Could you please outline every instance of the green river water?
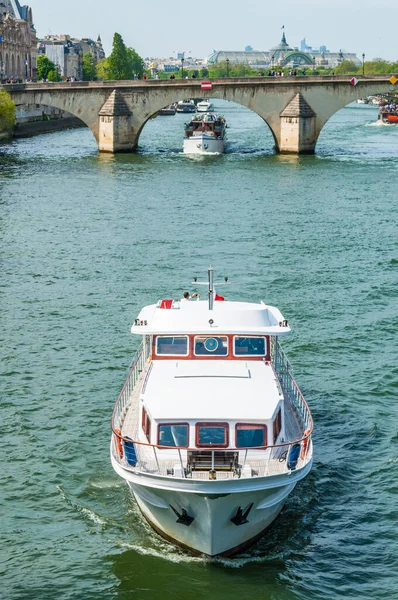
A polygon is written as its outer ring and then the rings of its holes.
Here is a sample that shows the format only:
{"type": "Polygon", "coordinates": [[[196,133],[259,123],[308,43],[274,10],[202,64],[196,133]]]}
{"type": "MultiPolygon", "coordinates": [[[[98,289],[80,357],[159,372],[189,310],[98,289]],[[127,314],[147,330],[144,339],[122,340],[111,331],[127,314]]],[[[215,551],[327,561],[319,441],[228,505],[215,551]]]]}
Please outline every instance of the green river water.
{"type": "Polygon", "coordinates": [[[376,125],[377,109],[353,104],[336,114],[322,131],[315,156],[281,156],[274,154],[272,138],[261,119],[240,106],[215,101],[230,127],[227,154],[194,159],[181,155],[184,115],[154,119],[145,126],[137,155],[99,155],[91,131],[82,128],[0,145],[0,351],[1,355],[0,598],[6,600],[273,600],[398,599],[398,404],[398,233],[398,126],[376,125]],[[192,557],[159,538],[143,521],[124,482],[112,471],[109,458],[110,416],[138,342],[128,332],[140,308],[163,297],[180,297],[194,275],[204,276],[211,262],[219,276],[230,276],[227,298],[266,302],[279,307],[295,331],[283,344],[314,417],[314,466],[310,476],[296,487],[279,518],[255,546],[233,560],[192,557]]]}

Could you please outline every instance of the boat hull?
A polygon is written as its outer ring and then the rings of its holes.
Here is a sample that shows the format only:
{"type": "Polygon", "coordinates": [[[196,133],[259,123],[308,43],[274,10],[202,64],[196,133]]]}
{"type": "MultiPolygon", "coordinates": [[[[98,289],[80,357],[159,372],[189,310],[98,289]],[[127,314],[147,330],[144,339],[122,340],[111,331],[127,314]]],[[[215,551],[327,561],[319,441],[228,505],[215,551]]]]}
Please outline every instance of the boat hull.
{"type": "Polygon", "coordinates": [[[145,518],[158,533],[167,539],[195,553],[202,553],[210,556],[223,555],[232,555],[257,538],[274,520],[282,509],[292,489],[291,485],[283,489],[283,496],[277,495],[278,500],[270,506],[258,510],[258,505],[265,500],[265,491],[228,494],[223,497],[215,497],[211,494],[205,495],[197,495],[162,491],[160,495],[156,494],[157,498],[163,500],[167,507],[154,505],[152,496],[149,501],[146,490],[129,482],[130,488],[141,511],[145,518]],[[171,505],[181,514],[183,508],[195,520],[188,526],[177,522],[178,517],[170,507],[171,505]],[[243,512],[250,509],[246,519],[247,523],[236,525],[231,521],[236,515],[240,507],[243,512]]]}
{"type": "Polygon", "coordinates": [[[225,147],[225,140],[222,138],[215,138],[211,136],[205,135],[199,135],[184,139],[183,148],[183,152],[186,154],[223,154],[225,147]]]}
{"type": "Polygon", "coordinates": [[[124,471],[112,460],[116,472],[124,477],[143,515],[153,528],[166,539],[197,554],[232,556],[258,539],[279,514],[297,482],[307,474],[311,467],[309,462],[303,470],[282,476],[249,478],[237,480],[209,481],[175,480],[168,485],[167,478],[155,477],[124,471]]]}

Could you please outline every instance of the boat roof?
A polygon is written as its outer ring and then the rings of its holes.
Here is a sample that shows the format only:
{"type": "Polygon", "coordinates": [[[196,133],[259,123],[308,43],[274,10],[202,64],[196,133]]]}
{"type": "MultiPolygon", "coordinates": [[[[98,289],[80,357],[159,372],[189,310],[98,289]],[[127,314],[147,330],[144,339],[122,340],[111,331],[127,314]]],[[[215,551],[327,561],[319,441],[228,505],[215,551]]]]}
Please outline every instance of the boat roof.
{"type": "Polygon", "coordinates": [[[168,422],[193,420],[212,421],[222,421],[231,420],[239,422],[257,421],[262,422],[272,419],[279,402],[283,397],[270,364],[262,361],[223,361],[211,360],[153,361],[143,396],[146,410],[155,421],[164,421],[168,422]]]}
{"type": "Polygon", "coordinates": [[[183,299],[179,301],[169,300],[163,300],[143,308],[131,328],[131,333],[143,335],[160,334],[186,335],[192,333],[197,333],[213,335],[218,334],[274,335],[279,336],[286,335],[292,331],[280,311],[275,307],[267,305],[262,302],[258,303],[226,301],[214,301],[213,310],[209,310],[209,304],[207,300],[187,300],[183,299]]]}

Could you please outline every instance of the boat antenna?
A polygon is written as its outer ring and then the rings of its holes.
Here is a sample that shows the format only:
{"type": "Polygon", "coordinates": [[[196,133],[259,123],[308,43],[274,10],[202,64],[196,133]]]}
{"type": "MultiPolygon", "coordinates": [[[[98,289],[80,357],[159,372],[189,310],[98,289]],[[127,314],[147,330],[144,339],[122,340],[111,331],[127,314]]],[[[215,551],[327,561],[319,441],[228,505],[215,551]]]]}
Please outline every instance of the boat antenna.
{"type": "Polygon", "coordinates": [[[213,290],[213,276],[214,272],[212,266],[211,268],[211,264],[208,270],[208,292],[209,310],[213,310],[214,297],[213,290]]]}
{"type": "Polygon", "coordinates": [[[195,285],[204,285],[208,287],[208,296],[209,310],[213,310],[215,295],[216,297],[215,286],[222,285],[229,285],[229,279],[226,275],[223,282],[214,282],[214,270],[210,264],[208,271],[208,281],[198,281],[198,277],[196,276],[193,277],[193,281],[191,283],[195,285]]]}

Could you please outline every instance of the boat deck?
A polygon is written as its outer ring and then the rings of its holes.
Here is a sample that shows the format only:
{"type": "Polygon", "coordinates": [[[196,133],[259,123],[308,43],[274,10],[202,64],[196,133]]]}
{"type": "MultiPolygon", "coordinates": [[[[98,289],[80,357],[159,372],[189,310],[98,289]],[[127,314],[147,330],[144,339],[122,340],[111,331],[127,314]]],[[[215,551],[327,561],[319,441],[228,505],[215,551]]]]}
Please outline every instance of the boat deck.
{"type": "MultiPolygon", "coordinates": [[[[163,450],[149,444],[139,426],[142,390],[146,385],[152,366],[152,362],[147,362],[137,380],[123,412],[120,416],[120,421],[122,437],[141,442],[134,445],[138,463],[134,466],[128,464],[125,456],[120,459],[114,451],[115,458],[125,467],[134,471],[172,476],[177,468],[181,466],[182,477],[187,476],[194,479],[203,480],[209,480],[209,470],[189,470],[187,475],[187,450],[163,450]]],[[[302,438],[304,434],[305,426],[298,409],[285,394],[285,436],[284,445],[258,450],[244,450],[236,451],[239,455],[239,470],[217,470],[217,480],[241,477],[266,476],[284,473],[288,470],[286,458],[290,448],[290,444],[302,438]]],[[[303,460],[299,458],[297,468],[304,465],[308,459],[303,460]]]]}

